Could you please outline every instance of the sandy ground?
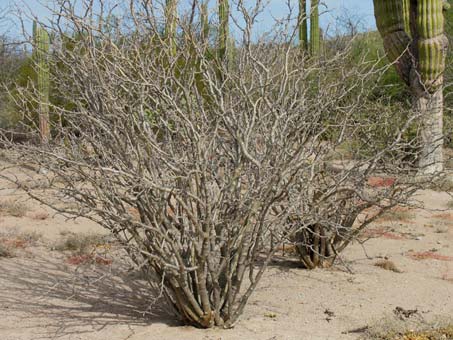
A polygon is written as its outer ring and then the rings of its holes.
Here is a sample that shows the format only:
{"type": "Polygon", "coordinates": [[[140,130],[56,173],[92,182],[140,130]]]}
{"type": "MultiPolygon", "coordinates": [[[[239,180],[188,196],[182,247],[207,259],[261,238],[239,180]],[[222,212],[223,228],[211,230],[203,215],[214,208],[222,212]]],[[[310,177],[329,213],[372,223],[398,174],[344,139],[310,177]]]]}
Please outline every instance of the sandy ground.
{"type": "MultiPolygon", "coordinates": [[[[24,201],[24,216],[16,217],[0,212],[0,235],[12,237],[33,232],[43,235],[37,241],[18,247],[15,258],[0,258],[0,340],[60,339],[65,340],[134,340],[167,339],[171,340],[284,339],[357,339],[359,335],[348,331],[369,325],[388,315],[392,315],[395,308],[416,309],[422,318],[453,315],[453,245],[453,210],[448,210],[449,194],[424,190],[418,196],[428,210],[415,210],[404,220],[385,220],[373,225],[370,233],[376,236],[362,245],[356,242],[345,251],[340,262],[333,269],[308,271],[300,269],[297,260],[287,256],[282,257],[271,266],[249,303],[239,323],[231,330],[202,330],[180,325],[158,308],[158,303],[150,308],[152,300],[145,284],[128,268],[126,259],[115,259],[111,265],[97,264],[78,266],[68,263],[68,254],[51,249],[66,231],[81,233],[103,233],[100,227],[86,220],[68,221],[34,202],[24,201]],[[385,258],[393,261],[401,273],[378,268],[375,263],[385,258]]],[[[24,195],[15,191],[5,181],[0,181],[0,202],[24,199],[24,195]]]]}

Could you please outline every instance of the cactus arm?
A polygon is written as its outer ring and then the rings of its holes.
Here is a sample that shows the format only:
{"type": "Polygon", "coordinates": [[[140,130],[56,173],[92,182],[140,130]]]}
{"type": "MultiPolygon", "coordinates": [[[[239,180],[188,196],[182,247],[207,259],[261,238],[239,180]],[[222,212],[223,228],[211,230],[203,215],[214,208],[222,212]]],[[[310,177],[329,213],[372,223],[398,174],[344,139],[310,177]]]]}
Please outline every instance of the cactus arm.
{"type": "Polygon", "coordinates": [[[444,33],[443,0],[425,0],[423,1],[418,1],[416,9],[416,21],[418,37],[417,41],[418,55],[418,69],[421,79],[422,84],[428,89],[437,87],[443,83],[442,76],[445,68],[446,46],[447,42],[444,33]]]}
{"type": "Polygon", "coordinates": [[[38,110],[39,126],[41,141],[43,143],[47,143],[50,138],[49,100],[50,84],[49,63],[48,65],[47,57],[49,52],[50,42],[49,36],[46,30],[39,26],[35,21],[33,24],[33,36],[34,46],[33,57],[36,70],[38,101],[38,110]]]}
{"type": "Polygon", "coordinates": [[[403,11],[403,2],[400,0],[374,0],[374,13],[378,30],[383,39],[384,47],[390,62],[394,62],[398,73],[401,78],[406,84],[410,85],[410,75],[412,67],[412,58],[409,49],[411,43],[411,39],[409,35],[405,30],[405,23],[403,11]]]}
{"type": "Polygon", "coordinates": [[[402,0],[402,8],[403,12],[404,28],[405,32],[409,35],[411,34],[410,21],[410,0],[402,0]]]}
{"type": "Polygon", "coordinates": [[[166,0],[165,9],[165,28],[164,32],[165,40],[167,41],[170,52],[171,55],[175,56],[177,51],[176,44],[176,38],[177,16],[177,0],[166,0]]]}
{"type": "Polygon", "coordinates": [[[307,51],[308,49],[308,38],[307,17],[307,1],[305,0],[299,0],[299,15],[298,22],[299,44],[302,51],[307,51]]]}
{"type": "Polygon", "coordinates": [[[319,54],[320,50],[320,40],[319,17],[319,0],[312,0],[311,4],[310,19],[310,51],[312,56],[315,56],[319,54]]]}

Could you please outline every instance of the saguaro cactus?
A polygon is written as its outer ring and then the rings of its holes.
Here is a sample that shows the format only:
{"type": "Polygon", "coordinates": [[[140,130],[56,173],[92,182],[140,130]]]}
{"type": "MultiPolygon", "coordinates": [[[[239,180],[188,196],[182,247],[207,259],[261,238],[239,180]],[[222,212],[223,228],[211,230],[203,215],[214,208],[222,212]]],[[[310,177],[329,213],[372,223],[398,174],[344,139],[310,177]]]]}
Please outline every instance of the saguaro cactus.
{"type": "Polygon", "coordinates": [[[227,53],[229,37],[229,0],[218,0],[218,10],[219,22],[218,45],[218,56],[221,61],[226,61],[227,57],[227,53]]]}
{"type": "Polygon", "coordinates": [[[209,38],[210,29],[209,24],[209,17],[208,0],[204,0],[201,5],[200,12],[201,32],[201,34],[203,41],[207,41],[209,38]]]}
{"type": "Polygon", "coordinates": [[[299,30],[299,42],[301,50],[305,52],[308,51],[308,40],[307,19],[307,1],[305,0],[299,0],[299,16],[298,20],[299,30]]]}
{"type": "Polygon", "coordinates": [[[166,0],[165,11],[165,29],[164,33],[171,55],[176,55],[177,49],[176,39],[177,17],[177,0],[166,0]]]}
{"type": "Polygon", "coordinates": [[[383,38],[384,46],[390,61],[394,62],[399,75],[410,88],[413,94],[413,109],[421,115],[423,127],[421,132],[422,142],[422,147],[419,164],[421,172],[430,174],[443,170],[442,136],[443,96],[442,92],[447,42],[444,32],[443,0],[374,0],[375,14],[378,29],[383,38]]]}
{"type": "Polygon", "coordinates": [[[319,54],[320,50],[320,39],[319,16],[319,0],[312,0],[311,2],[310,21],[310,52],[312,56],[315,56],[319,54]]]}
{"type": "Polygon", "coordinates": [[[33,59],[36,72],[36,88],[38,95],[38,110],[39,126],[41,142],[45,144],[49,141],[50,137],[49,103],[50,79],[49,66],[47,58],[49,53],[50,41],[47,31],[35,22],[33,24],[33,59]]]}

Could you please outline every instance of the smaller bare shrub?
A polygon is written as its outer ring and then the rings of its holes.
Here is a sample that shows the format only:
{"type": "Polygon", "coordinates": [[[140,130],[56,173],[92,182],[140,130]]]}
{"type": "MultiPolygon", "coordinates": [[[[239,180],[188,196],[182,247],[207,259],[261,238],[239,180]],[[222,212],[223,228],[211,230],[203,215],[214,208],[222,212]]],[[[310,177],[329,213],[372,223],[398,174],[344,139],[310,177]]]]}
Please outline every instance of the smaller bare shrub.
{"type": "Polygon", "coordinates": [[[7,201],[0,202],[0,214],[9,215],[15,217],[22,217],[26,214],[28,207],[24,204],[20,202],[11,200],[7,200],[7,201]]]}

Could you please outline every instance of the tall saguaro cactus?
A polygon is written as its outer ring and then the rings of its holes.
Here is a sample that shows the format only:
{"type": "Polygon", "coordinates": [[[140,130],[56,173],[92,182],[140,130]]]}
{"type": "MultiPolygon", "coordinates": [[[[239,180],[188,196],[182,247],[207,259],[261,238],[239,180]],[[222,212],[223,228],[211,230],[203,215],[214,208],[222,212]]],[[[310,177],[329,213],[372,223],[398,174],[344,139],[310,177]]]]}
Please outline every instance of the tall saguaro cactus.
{"type": "Polygon", "coordinates": [[[47,58],[49,53],[50,41],[47,31],[35,22],[33,24],[33,59],[36,72],[36,77],[37,81],[36,88],[38,95],[38,110],[39,126],[41,142],[44,144],[48,142],[50,138],[49,100],[50,82],[50,77],[49,66],[47,58]]]}
{"type": "Polygon", "coordinates": [[[166,0],[165,7],[165,29],[164,33],[171,55],[175,56],[177,51],[176,40],[177,18],[177,0],[166,0]]]}
{"type": "Polygon", "coordinates": [[[229,37],[229,0],[218,0],[218,10],[219,22],[218,45],[218,55],[220,60],[225,62],[227,58],[228,54],[227,53],[229,37]]]}
{"type": "Polygon", "coordinates": [[[298,20],[299,30],[299,41],[300,47],[302,51],[307,52],[308,50],[308,37],[307,16],[307,0],[299,0],[299,16],[298,20]]]}
{"type": "Polygon", "coordinates": [[[201,5],[200,17],[201,25],[201,32],[202,40],[206,42],[209,38],[210,29],[209,22],[209,17],[208,0],[204,0],[201,5]]]}
{"type": "Polygon", "coordinates": [[[419,164],[421,172],[430,174],[438,172],[443,169],[442,137],[443,101],[442,89],[443,85],[443,74],[445,67],[446,48],[448,43],[444,33],[443,0],[374,0],[375,16],[378,29],[383,39],[386,52],[390,61],[395,63],[398,74],[411,89],[413,96],[413,108],[422,118],[422,147],[419,164]]]}
{"type": "Polygon", "coordinates": [[[312,0],[311,2],[310,21],[310,52],[312,56],[315,56],[319,54],[320,50],[320,38],[319,15],[319,0],[312,0]]]}

